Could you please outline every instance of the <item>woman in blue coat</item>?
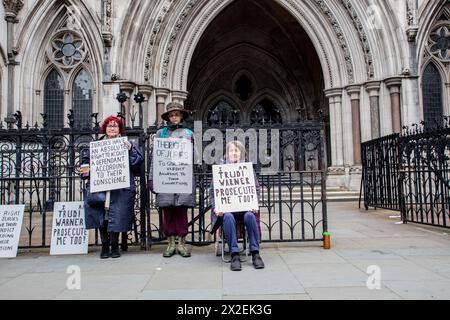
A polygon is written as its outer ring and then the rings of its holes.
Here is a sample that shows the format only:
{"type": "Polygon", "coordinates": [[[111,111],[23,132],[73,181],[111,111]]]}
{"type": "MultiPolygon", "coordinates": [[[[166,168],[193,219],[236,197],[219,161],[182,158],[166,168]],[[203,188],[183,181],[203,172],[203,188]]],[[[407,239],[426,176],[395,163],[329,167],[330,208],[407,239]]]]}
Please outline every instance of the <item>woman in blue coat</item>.
{"type": "MultiPolygon", "coordinates": [[[[106,192],[106,201],[99,205],[88,204],[85,189],[84,200],[86,229],[99,229],[102,244],[102,248],[100,258],[104,259],[109,257],[116,258],[120,257],[118,240],[120,232],[127,232],[131,230],[133,221],[136,190],[134,182],[134,172],[139,172],[140,167],[144,160],[140,151],[136,145],[132,142],[127,141],[126,144],[129,151],[130,177],[130,187],[106,192]]],[[[109,116],[103,123],[100,132],[106,135],[100,139],[111,139],[118,138],[124,135],[124,126],[122,121],[119,117],[109,116]]],[[[81,172],[83,179],[89,179],[89,170],[90,156],[89,149],[85,149],[82,153],[81,163],[82,167],[81,172]]],[[[86,185],[86,189],[89,190],[89,180],[86,185]]]]}

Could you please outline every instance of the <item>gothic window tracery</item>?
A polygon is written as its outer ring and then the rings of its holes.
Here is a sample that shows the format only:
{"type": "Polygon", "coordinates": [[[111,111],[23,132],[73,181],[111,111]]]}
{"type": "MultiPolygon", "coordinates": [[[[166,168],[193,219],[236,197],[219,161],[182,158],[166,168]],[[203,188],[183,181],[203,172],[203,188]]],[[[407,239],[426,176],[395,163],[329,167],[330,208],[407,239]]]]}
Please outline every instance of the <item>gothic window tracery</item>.
{"type": "Polygon", "coordinates": [[[425,52],[423,57],[424,61],[422,79],[422,89],[423,111],[425,126],[431,128],[442,124],[444,113],[444,86],[445,78],[449,77],[450,63],[450,11],[448,6],[437,18],[429,34],[425,52]]]}
{"type": "Polygon", "coordinates": [[[93,97],[95,93],[94,86],[90,55],[83,37],[77,28],[72,28],[73,22],[73,18],[69,9],[67,10],[66,16],[59,26],[48,39],[50,39],[46,45],[46,65],[45,69],[52,68],[52,69],[45,82],[44,113],[47,119],[46,123],[48,127],[57,128],[61,128],[67,125],[68,121],[65,119],[65,115],[72,111],[73,119],[73,125],[77,128],[85,128],[91,125],[91,115],[93,111],[93,97]]]}
{"type": "Polygon", "coordinates": [[[250,118],[250,123],[253,124],[265,125],[266,124],[281,124],[282,120],[279,108],[270,100],[267,98],[256,104],[251,113],[250,118]]]}
{"type": "Polygon", "coordinates": [[[217,125],[224,125],[229,126],[241,123],[240,122],[240,113],[238,109],[234,106],[224,100],[220,100],[220,101],[216,103],[211,107],[209,108],[207,117],[207,121],[208,125],[212,126],[217,125]]]}

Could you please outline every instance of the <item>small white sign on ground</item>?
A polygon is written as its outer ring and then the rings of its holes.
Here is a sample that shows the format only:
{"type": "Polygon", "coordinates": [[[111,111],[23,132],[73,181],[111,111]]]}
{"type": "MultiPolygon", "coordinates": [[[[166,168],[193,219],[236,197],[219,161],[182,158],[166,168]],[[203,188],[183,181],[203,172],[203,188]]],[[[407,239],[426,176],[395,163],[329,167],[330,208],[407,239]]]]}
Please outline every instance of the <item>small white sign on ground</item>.
{"type": "Polygon", "coordinates": [[[154,140],[153,159],[153,182],[155,193],[168,193],[189,194],[193,192],[193,146],[190,140],[186,139],[166,138],[157,138],[154,140]]]}
{"type": "Polygon", "coordinates": [[[89,234],[85,227],[85,214],[83,202],[61,202],[54,205],[53,222],[50,255],[65,255],[88,254],[89,234]]]}
{"type": "Polygon", "coordinates": [[[215,209],[216,212],[231,213],[235,212],[248,211],[259,208],[258,203],[258,199],[255,184],[254,171],[252,163],[238,163],[236,164],[214,165],[213,170],[214,191],[215,209]]]}
{"type": "Polygon", "coordinates": [[[25,207],[24,205],[4,205],[0,207],[0,258],[15,258],[17,255],[18,248],[25,207]]]}
{"type": "Polygon", "coordinates": [[[126,188],[130,188],[129,159],[129,151],[124,141],[127,141],[127,137],[120,137],[122,138],[110,139],[105,139],[98,141],[90,142],[90,187],[92,193],[126,188]]]}

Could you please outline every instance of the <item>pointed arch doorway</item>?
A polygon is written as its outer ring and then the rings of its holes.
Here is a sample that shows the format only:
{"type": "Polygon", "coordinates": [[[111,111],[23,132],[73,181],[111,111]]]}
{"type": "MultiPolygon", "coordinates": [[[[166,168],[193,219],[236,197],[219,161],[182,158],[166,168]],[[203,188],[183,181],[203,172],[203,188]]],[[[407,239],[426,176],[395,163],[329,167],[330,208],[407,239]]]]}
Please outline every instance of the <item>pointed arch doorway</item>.
{"type": "Polygon", "coordinates": [[[240,123],[250,124],[256,120],[255,113],[260,115],[260,119],[270,119],[274,121],[291,122],[299,120],[317,119],[320,107],[325,105],[323,72],[319,58],[309,37],[292,15],[274,1],[245,0],[233,2],[219,14],[207,28],[197,46],[191,61],[188,79],[188,90],[189,94],[186,105],[196,111],[196,120],[207,120],[218,105],[225,103],[238,112],[240,123]]]}
{"type": "Polygon", "coordinates": [[[194,120],[201,121],[208,126],[220,127],[241,126],[254,126],[269,127],[273,125],[293,125],[319,119],[321,111],[328,115],[327,110],[321,110],[327,105],[324,93],[324,80],[320,60],[310,39],[296,19],[285,9],[273,1],[246,0],[233,2],[214,19],[203,34],[195,50],[190,65],[187,86],[189,94],[185,103],[186,107],[194,112],[194,120]]]}

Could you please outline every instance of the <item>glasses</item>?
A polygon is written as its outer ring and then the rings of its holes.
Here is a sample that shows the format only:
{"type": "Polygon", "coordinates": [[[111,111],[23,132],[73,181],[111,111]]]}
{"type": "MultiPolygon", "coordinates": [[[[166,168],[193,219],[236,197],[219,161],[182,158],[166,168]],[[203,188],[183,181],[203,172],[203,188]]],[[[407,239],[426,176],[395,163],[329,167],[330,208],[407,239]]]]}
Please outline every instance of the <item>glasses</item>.
{"type": "Polygon", "coordinates": [[[120,126],[116,125],[107,125],[107,128],[117,128],[120,126]]]}

